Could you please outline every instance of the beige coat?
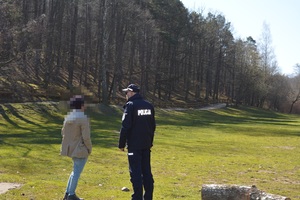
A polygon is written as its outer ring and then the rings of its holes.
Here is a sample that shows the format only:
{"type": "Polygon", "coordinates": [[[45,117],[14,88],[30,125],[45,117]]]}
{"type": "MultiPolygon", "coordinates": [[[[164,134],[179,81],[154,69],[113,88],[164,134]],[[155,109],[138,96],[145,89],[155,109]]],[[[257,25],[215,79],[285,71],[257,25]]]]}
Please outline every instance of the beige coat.
{"type": "Polygon", "coordinates": [[[79,110],[73,110],[65,119],[61,133],[62,134],[62,138],[61,155],[66,156],[80,158],[86,158],[91,154],[92,150],[92,145],[90,135],[90,125],[89,120],[85,114],[79,110]]]}

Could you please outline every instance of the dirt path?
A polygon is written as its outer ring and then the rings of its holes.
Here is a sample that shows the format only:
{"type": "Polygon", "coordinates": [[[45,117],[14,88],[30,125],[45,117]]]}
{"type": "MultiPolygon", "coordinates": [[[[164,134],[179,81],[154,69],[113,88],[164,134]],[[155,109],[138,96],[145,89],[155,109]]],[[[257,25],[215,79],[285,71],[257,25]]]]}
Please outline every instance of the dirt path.
{"type": "Polygon", "coordinates": [[[226,103],[216,103],[218,104],[214,104],[200,108],[167,108],[163,110],[178,110],[176,111],[188,110],[192,109],[197,110],[206,110],[219,109],[224,108],[226,107],[226,103]]]}

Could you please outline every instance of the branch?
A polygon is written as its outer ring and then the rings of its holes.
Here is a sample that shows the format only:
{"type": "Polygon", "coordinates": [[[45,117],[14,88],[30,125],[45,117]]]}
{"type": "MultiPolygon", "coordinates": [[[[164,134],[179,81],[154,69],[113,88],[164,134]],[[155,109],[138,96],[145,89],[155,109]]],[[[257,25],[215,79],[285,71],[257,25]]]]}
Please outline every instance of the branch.
{"type": "Polygon", "coordinates": [[[0,62],[0,68],[1,68],[8,64],[12,62],[16,57],[13,58],[4,62],[0,62]]]}

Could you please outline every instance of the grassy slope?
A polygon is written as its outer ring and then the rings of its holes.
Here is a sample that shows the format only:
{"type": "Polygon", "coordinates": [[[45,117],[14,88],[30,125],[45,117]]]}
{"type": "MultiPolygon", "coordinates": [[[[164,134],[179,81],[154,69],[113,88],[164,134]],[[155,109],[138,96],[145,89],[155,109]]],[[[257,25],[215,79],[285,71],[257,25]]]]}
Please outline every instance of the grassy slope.
{"type": "MultiPolygon", "coordinates": [[[[293,199],[300,199],[299,193],[300,183],[300,138],[299,127],[300,119],[294,115],[288,115],[248,108],[227,108],[227,109],[204,111],[195,110],[183,111],[170,111],[157,109],[157,131],[152,152],[152,164],[155,181],[155,199],[200,199],[200,191],[203,183],[254,185],[267,192],[291,197],[293,199]]],[[[0,136],[0,182],[16,182],[24,184],[22,188],[9,191],[8,193],[0,195],[0,199],[31,199],[38,200],[61,199],[72,166],[69,158],[59,156],[59,152],[61,139],[60,132],[63,116],[67,110],[56,111],[58,106],[49,104],[12,104],[10,105],[0,105],[0,136]]],[[[129,199],[131,192],[122,192],[121,188],[125,186],[131,188],[129,178],[126,154],[117,150],[118,133],[122,111],[117,108],[100,107],[102,109],[90,108],[88,112],[91,119],[92,129],[93,151],[81,177],[77,191],[79,195],[87,199],[97,200],[118,199],[129,199]]]]}

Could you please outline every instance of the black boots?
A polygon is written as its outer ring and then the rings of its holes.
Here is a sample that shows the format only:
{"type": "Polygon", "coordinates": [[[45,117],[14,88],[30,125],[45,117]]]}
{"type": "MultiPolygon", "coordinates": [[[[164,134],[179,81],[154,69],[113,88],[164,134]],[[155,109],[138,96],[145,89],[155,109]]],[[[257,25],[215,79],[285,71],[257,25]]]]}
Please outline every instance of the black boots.
{"type": "Polygon", "coordinates": [[[83,198],[76,197],[78,196],[76,194],[68,196],[68,193],[66,193],[63,199],[64,200],[83,200],[83,198]]]}

